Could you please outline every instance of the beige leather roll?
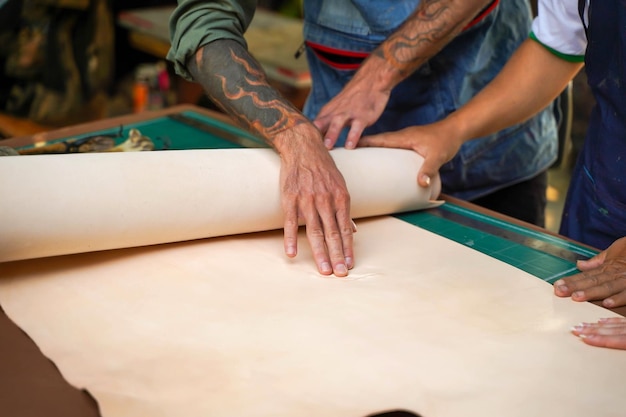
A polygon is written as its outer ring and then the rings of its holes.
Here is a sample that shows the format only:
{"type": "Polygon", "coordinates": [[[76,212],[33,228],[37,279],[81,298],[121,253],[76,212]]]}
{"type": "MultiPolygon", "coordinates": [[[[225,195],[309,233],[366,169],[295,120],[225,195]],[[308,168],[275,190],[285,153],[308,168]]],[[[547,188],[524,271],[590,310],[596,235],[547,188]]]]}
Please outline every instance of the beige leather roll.
{"type": "MultiPolygon", "coordinates": [[[[41,155],[8,157],[0,159],[0,229],[0,262],[120,248],[141,246],[277,229],[283,227],[279,183],[280,159],[271,149],[227,149],[223,150],[196,150],[103,154],[41,155]]],[[[441,186],[436,180],[429,190],[419,187],[416,180],[422,158],[413,151],[375,148],[353,150],[338,149],[331,152],[348,185],[351,195],[353,217],[358,218],[426,208],[434,205],[441,186]]]]}

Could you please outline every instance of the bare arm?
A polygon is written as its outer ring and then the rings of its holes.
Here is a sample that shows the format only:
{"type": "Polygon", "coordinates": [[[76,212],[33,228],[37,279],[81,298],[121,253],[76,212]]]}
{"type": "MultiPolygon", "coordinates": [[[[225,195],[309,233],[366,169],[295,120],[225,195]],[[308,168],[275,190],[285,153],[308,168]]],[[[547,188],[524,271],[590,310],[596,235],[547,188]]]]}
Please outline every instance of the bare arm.
{"type": "Polygon", "coordinates": [[[201,47],[186,65],[196,81],[202,85],[209,97],[227,113],[266,140],[281,156],[281,182],[282,204],[285,217],[285,253],[292,258],[297,252],[297,234],[299,219],[303,219],[306,225],[308,239],[320,273],[327,275],[333,273],[338,276],[345,276],[354,264],[350,199],[345,182],[330,155],[323,145],[320,133],[315,126],[269,85],[261,67],[239,43],[229,40],[218,40],[201,47]]]}
{"type": "Polygon", "coordinates": [[[567,84],[582,68],[583,64],[570,62],[557,57],[533,40],[526,40],[518,49],[495,79],[490,83],[468,103],[448,117],[447,123],[456,127],[457,134],[465,141],[490,134],[527,120],[552,102],[563,90],[567,84]]]}
{"type": "Polygon", "coordinates": [[[525,121],[552,102],[581,68],[583,64],[568,62],[548,52],[543,46],[532,40],[527,40],[518,49],[495,79],[470,101],[443,120],[429,125],[410,127],[399,131],[362,138],[359,144],[363,146],[379,146],[412,149],[421,154],[425,159],[418,176],[418,181],[421,186],[427,186],[430,178],[434,176],[442,165],[452,159],[464,142],[494,133],[512,125],[525,121]]]}
{"type": "Polygon", "coordinates": [[[351,125],[346,144],[347,149],[355,147],[364,129],[375,122],[381,115],[388,101],[391,90],[454,39],[471,20],[485,7],[489,4],[491,0],[424,0],[404,24],[378,47],[363,64],[352,79],[338,95],[322,109],[314,122],[325,134],[325,144],[329,149],[334,145],[342,129],[346,126],[351,125]]]}

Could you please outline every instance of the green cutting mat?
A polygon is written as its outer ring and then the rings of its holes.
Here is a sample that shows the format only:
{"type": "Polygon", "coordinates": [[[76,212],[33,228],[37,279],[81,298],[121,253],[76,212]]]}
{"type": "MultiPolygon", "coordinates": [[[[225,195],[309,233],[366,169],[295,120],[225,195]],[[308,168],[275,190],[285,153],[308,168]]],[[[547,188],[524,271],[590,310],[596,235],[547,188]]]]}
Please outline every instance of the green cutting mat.
{"type": "MultiPolygon", "coordinates": [[[[128,136],[128,132],[133,128],[137,129],[145,136],[149,137],[154,142],[156,150],[214,149],[241,148],[241,145],[232,142],[223,138],[216,134],[201,131],[190,125],[165,116],[156,118],[96,131],[81,135],[53,140],[48,143],[61,142],[70,139],[83,139],[89,137],[102,135],[109,136],[119,136],[116,140],[116,144],[123,142],[128,136]]],[[[185,111],[180,113],[189,118],[238,136],[257,142],[260,140],[254,136],[233,126],[192,111],[185,111]]]]}
{"type": "Polygon", "coordinates": [[[578,272],[573,258],[580,259],[587,259],[598,252],[558,237],[514,224],[450,203],[446,203],[437,209],[399,214],[394,216],[398,218],[474,249],[523,270],[548,282],[553,283],[560,278],[574,274],[578,272]],[[473,222],[484,226],[472,227],[435,214],[442,212],[450,212],[474,221],[473,222]],[[535,248],[537,247],[550,248],[555,252],[566,253],[570,256],[557,256],[535,248]],[[491,233],[484,231],[485,226],[489,226],[493,230],[499,230],[499,232],[491,233]],[[501,237],[508,234],[508,238],[501,237]]]}
{"type": "MultiPolygon", "coordinates": [[[[507,263],[551,283],[562,277],[576,273],[575,260],[591,257],[597,252],[552,235],[539,232],[449,203],[444,203],[440,208],[394,215],[398,218],[479,251],[499,260],[507,263]]],[[[165,116],[96,132],[76,137],[80,139],[88,136],[103,135],[115,135],[121,131],[122,137],[116,142],[121,143],[131,128],[139,129],[145,136],[151,137],[157,150],[163,150],[240,148],[240,145],[224,139],[217,134],[206,132],[191,125],[165,116]]],[[[180,114],[191,119],[244,138],[258,142],[257,138],[246,132],[230,125],[192,111],[185,111],[180,114]]]]}

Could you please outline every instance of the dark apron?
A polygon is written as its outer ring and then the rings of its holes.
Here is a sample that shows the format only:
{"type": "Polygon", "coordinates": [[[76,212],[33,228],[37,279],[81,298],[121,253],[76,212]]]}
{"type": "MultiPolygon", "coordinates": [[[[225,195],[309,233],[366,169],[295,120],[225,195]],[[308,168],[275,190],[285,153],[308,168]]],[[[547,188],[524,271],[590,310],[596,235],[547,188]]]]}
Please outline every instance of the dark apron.
{"type": "Polygon", "coordinates": [[[598,248],[605,249],[616,239],[626,236],[626,0],[591,0],[588,12],[588,26],[585,18],[588,41],[585,62],[589,85],[597,102],[591,114],[587,135],[572,176],[563,215],[560,233],[598,248]]]}

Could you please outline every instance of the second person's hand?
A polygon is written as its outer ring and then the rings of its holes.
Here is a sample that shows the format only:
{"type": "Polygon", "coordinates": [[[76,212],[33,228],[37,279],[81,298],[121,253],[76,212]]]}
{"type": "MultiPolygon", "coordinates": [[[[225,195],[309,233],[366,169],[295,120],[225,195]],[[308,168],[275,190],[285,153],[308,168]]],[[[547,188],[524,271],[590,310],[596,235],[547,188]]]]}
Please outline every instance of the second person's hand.
{"type": "Polygon", "coordinates": [[[611,348],[616,349],[626,350],[626,318],[620,317],[614,317],[610,318],[604,318],[595,323],[580,323],[572,328],[572,333],[581,338],[587,344],[594,346],[611,348]]]}
{"type": "Polygon", "coordinates": [[[459,149],[463,142],[453,130],[450,123],[444,122],[439,122],[428,125],[410,127],[394,132],[388,132],[375,135],[365,136],[359,142],[359,147],[383,147],[414,150],[425,159],[418,173],[417,183],[421,186],[427,188],[430,184],[430,180],[436,176],[441,166],[452,159],[459,149]]]}
{"type": "Polygon", "coordinates": [[[576,301],[602,300],[603,307],[612,308],[626,305],[626,237],[617,240],[606,250],[586,261],[578,261],[577,266],[582,273],[558,280],[554,284],[555,295],[562,297],[570,297],[576,301]]]}

